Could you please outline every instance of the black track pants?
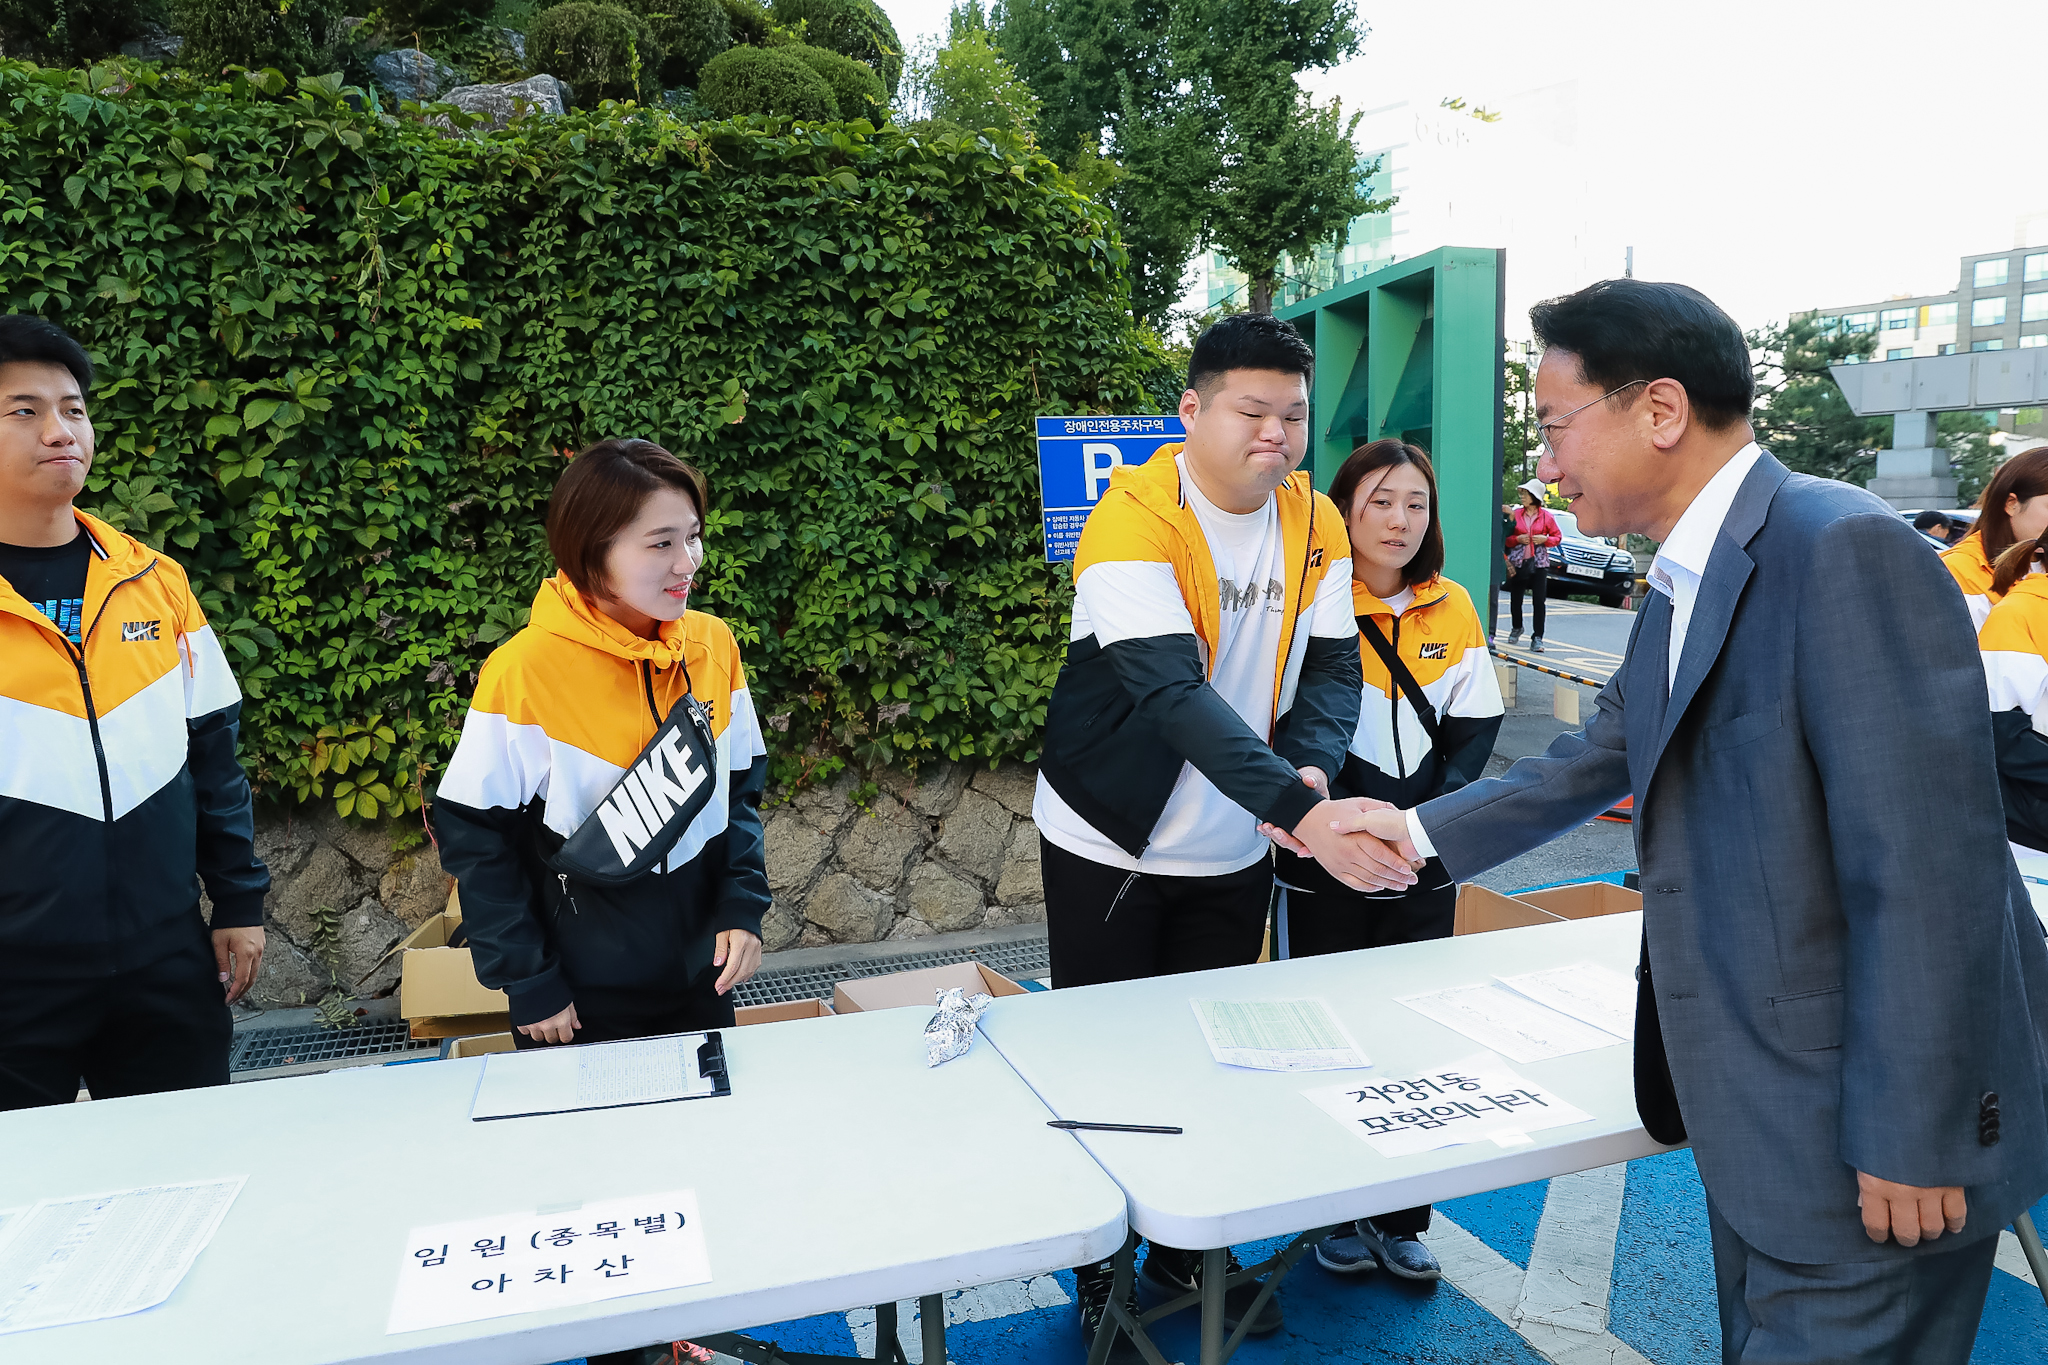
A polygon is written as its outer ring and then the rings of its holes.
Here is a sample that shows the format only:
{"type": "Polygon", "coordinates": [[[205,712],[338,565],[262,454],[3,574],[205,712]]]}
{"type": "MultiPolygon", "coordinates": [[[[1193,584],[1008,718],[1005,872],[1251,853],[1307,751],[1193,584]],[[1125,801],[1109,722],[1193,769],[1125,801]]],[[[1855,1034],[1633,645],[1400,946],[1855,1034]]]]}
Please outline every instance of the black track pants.
{"type": "Polygon", "coordinates": [[[196,922],[189,943],[147,967],[111,976],[81,980],[0,980],[0,1111],[74,1102],[81,1080],[95,1098],[104,1099],[227,1084],[233,1023],[206,928],[196,922]]]}
{"type": "Polygon", "coordinates": [[[1040,837],[1053,987],[1057,988],[1129,980],[1252,963],[1259,957],[1271,897],[1272,869],[1265,859],[1237,872],[1207,877],[1188,877],[1126,872],[1066,851],[1040,837]]]}

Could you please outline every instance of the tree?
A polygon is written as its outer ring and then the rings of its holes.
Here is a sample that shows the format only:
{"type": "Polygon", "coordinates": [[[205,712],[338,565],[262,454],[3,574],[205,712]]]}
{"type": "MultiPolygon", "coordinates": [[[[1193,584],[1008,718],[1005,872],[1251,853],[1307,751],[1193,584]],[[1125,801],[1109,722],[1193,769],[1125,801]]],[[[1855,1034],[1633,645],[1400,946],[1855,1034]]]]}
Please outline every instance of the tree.
{"type": "Polygon", "coordinates": [[[1950,468],[1957,476],[1956,505],[1968,507],[1978,498],[2000,461],[2000,450],[1991,440],[1995,429],[1995,413],[1958,411],[1937,413],[1937,438],[1949,451],[1950,468]]]}
{"type": "Polygon", "coordinates": [[[1515,359],[1503,356],[1503,463],[1501,501],[1512,506],[1518,487],[1535,475],[1541,452],[1534,414],[1533,371],[1528,359],[1515,359]]]}
{"type": "Polygon", "coordinates": [[[944,47],[920,52],[907,67],[900,94],[906,114],[963,130],[1002,129],[1030,138],[1035,128],[1038,99],[990,41],[986,28],[959,23],[960,9],[955,9],[953,35],[944,47]]]}
{"type": "Polygon", "coordinates": [[[1855,357],[1867,358],[1876,346],[1876,334],[1823,333],[1818,315],[1808,314],[1748,334],[1759,398],[1751,418],[1758,442],[1795,471],[1863,485],[1874,471],[1875,452],[1890,445],[1890,419],[1855,416],[1827,367],[1855,357]]]}
{"type": "Polygon", "coordinates": [[[1210,108],[1190,98],[1175,64],[1171,39],[1173,0],[995,0],[986,22],[996,45],[1039,100],[1037,125],[1040,147],[1088,192],[1102,198],[1115,212],[1128,255],[1133,311],[1139,319],[1158,323],[1179,299],[1188,263],[1207,229],[1209,193],[1220,171],[1219,130],[1210,108]]]}
{"type": "Polygon", "coordinates": [[[1334,66],[1356,52],[1361,41],[1350,0],[1229,0],[1221,4],[1182,4],[1174,12],[1174,61],[1201,103],[1205,96],[1221,135],[1220,173],[1207,193],[1208,238],[1249,278],[1251,311],[1270,313],[1282,256],[1306,257],[1315,246],[1336,240],[1354,218],[1391,205],[1370,199],[1351,137],[1359,116],[1344,121],[1338,100],[1319,106],[1296,84],[1297,72],[1334,66]]]}

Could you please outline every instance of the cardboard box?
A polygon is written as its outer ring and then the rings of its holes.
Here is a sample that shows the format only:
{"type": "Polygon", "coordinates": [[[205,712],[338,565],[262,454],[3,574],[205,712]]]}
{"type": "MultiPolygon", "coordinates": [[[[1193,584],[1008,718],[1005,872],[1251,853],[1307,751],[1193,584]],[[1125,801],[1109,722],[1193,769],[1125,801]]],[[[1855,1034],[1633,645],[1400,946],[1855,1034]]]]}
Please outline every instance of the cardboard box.
{"type": "Polygon", "coordinates": [[[790,1002],[739,1007],[735,1011],[737,1025],[742,1026],[791,1020],[830,1017],[835,1013],[832,1007],[827,1001],[813,999],[790,1002]]]}
{"type": "Polygon", "coordinates": [[[1562,917],[1519,899],[1507,897],[1477,885],[1468,883],[1460,886],[1455,908],[1454,935],[1460,935],[1560,922],[1562,917]]]}
{"type": "Polygon", "coordinates": [[[400,1014],[410,1022],[413,1038],[437,1038],[498,1033],[509,1029],[509,1001],[503,992],[482,987],[476,978],[470,948],[445,946],[461,921],[459,905],[451,898],[450,909],[429,919],[393,950],[401,955],[400,1014]]]}
{"type": "Polygon", "coordinates": [[[933,1008],[938,991],[960,986],[970,995],[983,992],[996,997],[1028,994],[1025,988],[980,963],[967,963],[843,981],[834,985],[833,1012],[841,1014],[870,1010],[909,1007],[933,1008]]]}
{"type": "Polygon", "coordinates": [[[491,1053],[512,1052],[516,1050],[514,1035],[509,1031],[478,1036],[451,1038],[444,1042],[440,1053],[441,1059],[449,1059],[480,1056],[491,1053]]]}
{"type": "Polygon", "coordinates": [[[1605,882],[1589,882],[1518,894],[1517,899],[1564,919],[1579,919],[1611,914],[1639,911],[1644,907],[1640,891],[1605,882]]]}

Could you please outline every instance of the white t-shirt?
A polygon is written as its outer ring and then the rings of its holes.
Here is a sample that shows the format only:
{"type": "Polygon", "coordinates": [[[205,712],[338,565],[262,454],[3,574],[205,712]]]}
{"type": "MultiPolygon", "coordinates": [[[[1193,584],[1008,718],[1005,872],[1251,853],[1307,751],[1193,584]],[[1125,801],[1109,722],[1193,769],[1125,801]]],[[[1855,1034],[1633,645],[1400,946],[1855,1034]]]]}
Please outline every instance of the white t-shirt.
{"type": "MultiPolygon", "coordinates": [[[[1285,547],[1274,496],[1258,511],[1239,515],[1219,509],[1202,494],[1180,456],[1181,488],[1203,531],[1218,576],[1219,626],[1210,684],[1257,735],[1270,739],[1274,721],[1275,676],[1287,594],[1285,547]]],[[[1257,833],[1257,818],[1222,793],[1191,764],[1185,764],[1142,858],[1134,858],[1076,814],[1040,775],[1033,817],[1043,836],[1058,847],[1108,867],[1177,876],[1213,876],[1241,870],[1266,856],[1271,844],[1257,833]]],[[[1105,563],[1092,567],[1077,580],[1071,639],[1095,635],[1103,646],[1122,639],[1196,633],[1170,565],[1105,563]]],[[[1303,634],[1354,636],[1348,558],[1330,566],[1303,634]]],[[[1298,637],[1291,655],[1306,647],[1298,637]]]]}

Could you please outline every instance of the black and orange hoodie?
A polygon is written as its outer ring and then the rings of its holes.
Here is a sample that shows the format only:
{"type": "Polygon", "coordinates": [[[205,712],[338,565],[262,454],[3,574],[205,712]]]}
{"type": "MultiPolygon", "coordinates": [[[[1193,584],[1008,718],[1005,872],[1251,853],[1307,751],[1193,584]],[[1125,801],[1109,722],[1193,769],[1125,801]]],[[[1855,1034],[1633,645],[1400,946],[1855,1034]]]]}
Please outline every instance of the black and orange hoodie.
{"type": "Polygon", "coordinates": [[[77,647],[8,583],[0,578],[0,903],[0,980],[96,978],[142,967],[206,937],[198,890],[204,883],[216,928],[260,926],[270,874],[254,854],[251,790],[236,757],[241,694],[179,564],[94,517],[74,512],[90,540],[81,639],[77,647]]]}
{"type": "MultiPolygon", "coordinates": [[[[1332,779],[1332,796],[1374,798],[1405,810],[1468,784],[1481,776],[1502,724],[1504,708],[1484,627],[1465,588],[1439,574],[1414,587],[1410,604],[1399,614],[1363,584],[1353,581],[1352,593],[1364,682],[1363,704],[1341,768],[1332,779]],[[1440,753],[1386,663],[1364,637],[1369,624],[1390,643],[1435,712],[1443,742],[1440,753]]],[[[1282,881],[1306,890],[1351,894],[1313,862],[1281,850],[1276,856],[1282,881]]]]}
{"type": "Polygon", "coordinates": [[[1942,562],[1956,580],[1968,604],[1973,626],[1982,631],[1993,606],[2000,600],[1992,591],[1993,567],[1986,554],[1983,532],[1979,529],[1967,535],[1953,547],[1941,554],[1942,562]]]}
{"type": "Polygon", "coordinates": [[[1350,547],[1342,516],[1302,471],[1290,475],[1275,492],[1284,550],[1284,612],[1275,670],[1271,728],[1263,735],[1254,732],[1208,683],[1220,629],[1220,586],[1206,536],[1181,487],[1180,442],[1163,446],[1143,465],[1118,467],[1084,527],[1073,568],[1076,581],[1099,565],[1134,564],[1170,569],[1194,626],[1192,636],[1163,621],[1160,635],[1102,643],[1092,634],[1072,638],[1047,713],[1039,776],[1089,825],[1134,857],[1141,857],[1187,763],[1202,773],[1221,793],[1261,820],[1292,830],[1321,798],[1300,780],[1299,766],[1336,772],[1359,714],[1360,678],[1354,641],[1315,635],[1309,620],[1326,575],[1349,572],[1350,547]]]}
{"type": "Polygon", "coordinates": [[[1990,609],[1979,633],[1980,654],[1985,670],[1993,723],[1996,757],[2010,840],[2030,848],[2048,852],[2048,575],[2034,573],[2019,579],[1990,609]]]}
{"type": "Polygon", "coordinates": [[[766,752],[736,643],[724,621],[696,610],[662,626],[658,640],[644,640],[589,604],[560,574],[540,585],[528,624],[486,660],[454,754],[438,788],[432,817],[444,867],[458,880],[465,927],[480,984],[507,991],[513,1025],[536,1024],[579,1002],[587,1008],[664,993],[680,996],[712,962],[717,932],[740,929],[759,936],[769,901],[759,809],[765,784],[766,752]],[[728,775],[661,865],[633,882],[607,887],[560,875],[546,861],[608,795],[682,697],[693,693],[710,717],[719,765],[728,775]]]}

